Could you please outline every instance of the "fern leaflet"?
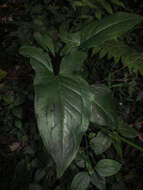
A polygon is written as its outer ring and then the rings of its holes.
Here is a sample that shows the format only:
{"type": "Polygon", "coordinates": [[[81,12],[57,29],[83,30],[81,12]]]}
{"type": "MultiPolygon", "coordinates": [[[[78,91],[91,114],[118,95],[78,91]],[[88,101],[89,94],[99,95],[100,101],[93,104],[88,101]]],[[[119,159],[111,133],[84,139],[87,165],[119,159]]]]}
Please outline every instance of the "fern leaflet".
{"type": "Polygon", "coordinates": [[[96,48],[93,49],[93,53],[99,53],[99,57],[102,58],[107,55],[108,60],[109,59],[114,58],[114,62],[117,63],[121,60],[121,61],[123,64],[123,65],[128,67],[130,71],[132,71],[136,73],[138,73],[138,72],[143,75],[143,53],[139,52],[135,49],[130,47],[123,42],[124,41],[118,41],[114,40],[112,41],[108,41],[102,44],[100,47],[96,48]]]}

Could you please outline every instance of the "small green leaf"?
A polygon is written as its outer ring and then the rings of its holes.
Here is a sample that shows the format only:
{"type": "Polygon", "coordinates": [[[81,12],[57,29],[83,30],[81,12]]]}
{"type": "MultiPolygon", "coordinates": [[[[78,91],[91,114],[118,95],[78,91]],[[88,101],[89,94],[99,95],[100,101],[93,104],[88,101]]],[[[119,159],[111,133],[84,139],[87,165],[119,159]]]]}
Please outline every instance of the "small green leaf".
{"type": "Polygon", "coordinates": [[[38,32],[35,32],[34,35],[34,37],[41,47],[45,49],[47,52],[49,48],[49,50],[53,53],[51,54],[55,55],[54,48],[54,44],[52,38],[51,38],[47,35],[42,35],[38,32]]]}
{"type": "Polygon", "coordinates": [[[122,165],[118,162],[114,160],[108,159],[103,159],[101,160],[97,163],[95,168],[97,172],[100,176],[105,177],[111,176],[115,174],[120,170],[121,166],[122,165]]]}
{"type": "Polygon", "coordinates": [[[96,173],[94,173],[90,178],[92,184],[95,185],[97,189],[101,190],[105,190],[105,185],[106,183],[105,178],[100,176],[96,173]]]}
{"type": "Polygon", "coordinates": [[[89,139],[93,139],[96,135],[94,132],[90,132],[88,136],[89,139]]]}
{"type": "Polygon", "coordinates": [[[77,174],[74,178],[72,182],[70,190],[86,190],[88,188],[90,181],[90,177],[87,172],[81,172],[77,174]]]}
{"type": "Polygon", "coordinates": [[[105,0],[105,2],[104,0],[102,4],[104,8],[109,14],[110,14],[114,13],[113,12],[111,5],[105,0]]]}
{"type": "Polygon", "coordinates": [[[98,9],[97,8],[95,14],[97,19],[101,19],[102,13],[102,11],[98,9]]]}
{"type": "Polygon", "coordinates": [[[125,123],[120,123],[118,129],[119,133],[123,136],[129,138],[133,138],[137,137],[137,131],[132,127],[125,123]]]}
{"type": "Polygon", "coordinates": [[[96,155],[102,154],[104,152],[110,147],[112,142],[111,138],[110,138],[106,135],[101,132],[99,132],[96,137],[91,140],[90,143],[91,143],[90,145],[91,147],[94,151],[96,155]]]}

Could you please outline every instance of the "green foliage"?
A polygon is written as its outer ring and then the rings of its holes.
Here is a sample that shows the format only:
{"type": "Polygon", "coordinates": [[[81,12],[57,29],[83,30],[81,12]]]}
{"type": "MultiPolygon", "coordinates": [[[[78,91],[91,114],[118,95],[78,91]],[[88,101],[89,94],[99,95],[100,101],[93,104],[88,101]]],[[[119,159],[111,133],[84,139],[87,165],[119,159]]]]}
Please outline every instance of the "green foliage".
{"type": "Polygon", "coordinates": [[[55,55],[54,44],[52,39],[47,35],[42,35],[38,32],[36,32],[35,31],[34,36],[36,40],[42,48],[46,50],[46,51],[50,50],[53,55],[55,55]]]}
{"type": "Polygon", "coordinates": [[[77,174],[76,174],[72,182],[70,190],[76,190],[74,189],[79,190],[86,190],[88,188],[90,181],[90,177],[87,172],[81,172],[77,174]]]}
{"type": "Polygon", "coordinates": [[[106,135],[100,132],[99,132],[96,137],[91,140],[90,143],[91,143],[90,145],[91,147],[94,151],[96,155],[102,154],[104,152],[111,146],[112,142],[112,140],[106,135]]]}
{"type": "MultiPolygon", "coordinates": [[[[1,189],[24,190],[43,189],[67,190],[71,188],[76,189],[121,189],[126,188],[123,182],[127,182],[127,178],[137,178],[137,172],[132,171],[132,167],[136,168],[138,164],[132,161],[128,172],[128,160],[138,150],[143,151],[139,146],[141,137],[138,131],[136,133],[135,126],[139,131],[142,121],[142,83],[140,75],[136,76],[125,68],[120,68],[121,64],[113,64],[113,59],[109,61],[105,58],[110,58],[114,57],[115,63],[120,61],[131,70],[142,73],[142,56],[133,46],[141,50],[142,48],[141,42],[142,36],[141,26],[138,25],[134,34],[128,33],[122,41],[117,38],[141,21],[142,17],[134,14],[117,12],[123,10],[123,6],[122,2],[117,0],[103,1],[82,0],[84,1],[33,0],[22,3],[14,1],[4,4],[6,7],[4,13],[0,5],[0,14],[2,18],[1,32],[2,42],[0,46],[1,66],[1,70],[5,72],[0,81],[0,89],[2,93],[0,97],[1,111],[0,116],[2,139],[0,135],[0,147],[2,150],[0,154],[5,160],[1,161],[2,165],[2,170],[8,171],[12,181],[10,187],[1,189]],[[21,53],[26,57],[30,57],[30,62],[36,73],[34,81],[35,95],[35,109],[38,126],[44,145],[50,155],[45,151],[35,124],[33,109],[33,90],[32,86],[33,72],[28,64],[29,59],[23,59],[18,55],[17,50],[21,44],[24,45],[21,49],[21,53]],[[109,176],[114,174],[120,169],[119,164],[115,163],[113,159],[120,161],[124,164],[120,174],[106,179],[103,175],[109,176]],[[11,158],[13,157],[17,166],[15,171],[9,172],[12,165],[11,158]],[[3,145],[3,137],[5,133],[8,134],[8,145],[3,145]],[[131,148],[122,143],[124,142],[135,148],[134,153],[130,153],[131,148]],[[58,178],[64,173],[64,176],[56,182],[56,167],[58,178]],[[9,147],[8,153],[3,152],[5,146],[9,147]],[[3,166],[6,162],[10,163],[5,170],[3,166]],[[105,19],[98,21],[95,18],[100,18],[105,15],[105,19]],[[13,135],[15,144],[9,141],[13,135]],[[117,13],[112,16],[106,16],[107,13],[112,14],[113,12],[117,13]],[[123,170],[124,180],[119,177],[123,170]],[[113,91],[109,90],[103,83],[108,85],[113,91]],[[112,95],[119,101],[114,102],[112,95]],[[92,106],[92,117],[90,117],[91,113],[91,104],[92,106]],[[132,142],[127,138],[134,138],[132,142]],[[100,57],[94,54],[99,52],[100,57]],[[125,41],[130,45],[130,46],[125,45],[125,41]],[[9,157],[11,161],[6,161],[9,157]],[[108,57],[104,57],[105,53],[108,57]],[[90,88],[90,84],[94,84],[90,88]],[[57,165],[55,168],[55,161],[57,165]],[[135,173],[133,176],[131,172],[135,173]],[[17,149],[14,148],[18,145],[17,149]]],[[[131,12],[142,13],[128,7],[126,12],[131,12]]],[[[11,181],[7,177],[7,181],[11,181]]]]}
{"type": "Polygon", "coordinates": [[[80,145],[81,139],[85,131],[87,130],[89,122],[88,118],[89,118],[91,110],[92,95],[87,84],[81,78],[73,79],[69,77],[61,76],[57,77],[51,76],[47,73],[40,75],[40,79],[36,78],[35,81],[35,110],[37,117],[38,125],[41,136],[48,151],[51,154],[55,161],[57,166],[57,174],[59,178],[63,173],[75,157],[80,145]],[[81,86],[81,88],[78,87],[81,86]]]}
{"type": "MultiPolygon", "coordinates": [[[[39,67],[38,69],[38,67],[36,68],[38,72],[40,72],[46,68],[47,70],[52,71],[52,67],[50,58],[48,54],[43,52],[43,50],[42,49],[30,46],[23,46],[20,51],[20,53],[24,55],[25,56],[29,56],[34,60],[41,64],[39,67]]],[[[36,67],[36,64],[35,65],[36,67]]],[[[35,67],[34,68],[35,70],[35,67]]]]}
{"type": "Polygon", "coordinates": [[[96,185],[96,188],[100,190],[104,190],[105,188],[106,180],[105,182],[105,177],[101,177],[101,176],[97,174],[99,173],[94,173],[90,178],[91,182],[95,187],[96,185]]]}
{"type": "Polygon", "coordinates": [[[134,48],[131,47],[127,45],[122,41],[114,40],[115,41],[110,41],[106,42],[100,46],[96,48],[94,48],[94,53],[100,52],[99,53],[100,58],[103,58],[106,54],[108,58],[109,59],[114,58],[114,62],[117,63],[121,60],[121,63],[122,61],[124,67],[128,67],[130,71],[132,71],[136,73],[138,73],[138,72],[143,75],[143,58],[142,53],[141,53],[134,48]]]}
{"type": "Polygon", "coordinates": [[[37,117],[38,125],[41,136],[48,151],[51,154],[55,161],[57,166],[57,173],[58,177],[61,177],[66,169],[75,157],[77,152],[78,151],[82,136],[88,127],[91,110],[91,104],[93,100],[93,96],[87,83],[81,78],[77,76],[74,80],[71,76],[66,77],[67,73],[63,74],[63,76],[55,76],[53,73],[49,72],[49,67],[46,66],[47,62],[41,62],[45,67],[41,67],[40,63],[34,60],[40,60],[41,55],[35,53],[35,49],[33,47],[33,53],[28,50],[32,50],[32,48],[27,47],[23,47],[20,49],[20,53],[25,55],[29,55],[32,59],[31,63],[33,67],[37,74],[36,75],[34,87],[35,87],[35,110],[37,117]]]}
{"type": "Polygon", "coordinates": [[[116,108],[115,104],[116,105],[111,95],[109,88],[103,85],[96,85],[96,86],[92,88],[94,95],[95,98],[94,101],[93,105],[92,110],[91,120],[90,121],[99,125],[103,126],[107,126],[112,129],[118,128],[117,127],[118,123],[117,122],[116,108]]]}
{"type": "MultiPolygon", "coordinates": [[[[112,5],[116,5],[124,8],[124,3],[122,1],[118,0],[111,0],[108,2],[105,0],[83,0],[79,1],[79,0],[74,1],[72,0],[68,0],[74,9],[78,9],[78,7],[80,7],[85,8],[83,7],[89,8],[95,10],[95,13],[97,14],[95,14],[98,19],[100,19],[102,15],[104,13],[104,9],[107,13],[112,14],[113,12],[113,10],[112,5]]],[[[81,16],[84,17],[86,17],[86,15],[81,16]]]]}
{"type": "Polygon", "coordinates": [[[108,159],[104,159],[100,160],[96,165],[95,168],[98,174],[103,177],[111,176],[115,174],[120,170],[121,166],[121,164],[114,160],[108,159]]]}
{"type": "Polygon", "coordinates": [[[105,41],[110,40],[116,39],[123,34],[132,28],[142,20],[142,18],[141,16],[129,13],[120,12],[113,15],[108,16],[104,18],[101,20],[92,22],[85,26],[81,28],[81,30],[77,32],[73,33],[70,33],[66,32],[61,34],[63,35],[60,35],[61,40],[67,44],[73,47],[77,47],[78,46],[81,48],[87,48],[96,47],[96,48],[105,42],[105,41]]]}
{"type": "Polygon", "coordinates": [[[74,49],[76,50],[72,50],[68,55],[64,56],[61,62],[60,69],[61,67],[61,71],[60,73],[64,75],[72,75],[79,74],[80,71],[82,67],[83,63],[87,58],[87,52],[85,52],[78,50],[74,49]]]}
{"type": "MultiPolygon", "coordinates": [[[[78,73],[81,66],[87,57],[86,49],[93,47],[98,47],[106,41],[116,38],[130,29],[142,20],[142,17],[137,15],[126,13],[118,13],[112,16],[109,16],[97,22],[93,22],[77,32],[65,33],[65,35],[58,35],[65,45],[63,48],[67,49],[71,46],[73,50],[67,53],[62,59],[59,72],[53,63],[53,58],[49,52],[49,51],[54,54],[54,48],[52,40],[50,37],[45,36],[45,42],[43,36],[39,33],[35,33],[34,36],[36,40],[48,53],[43,51],[42,49],[31,46],[24,46],[20,48],[20,54],[30,57],[31,64],[36,73],[34,82],[35,94],[35,111],[37,118],[38,128],[44,144],[46,148],[56,163],[57,176],[58,178],[62,176],[71,163],[75,158],[79,149],[82,138],[88,127],[90,121],[97,124],[101,127],[105,126],[111,130],[117,130],[118,126],[118,122],[115,105],[108,88],[102,85],[96,85],[95,87],[91,87],[78,73]]],[[[114,160],[106,159],[101,159],[96,165],[96,171],[101,177],[112,176],[120,170],[120,164],[114,160]]],[[[100,154],[107,150],[112,143],[106,139],[107,137],[98,134],[92,142],[96,145],[95,153],[100,154]],[[103,145],[99,143],[103,141],[103,145]]],[[[84,189],[84,184],[80,187],[79,185],[81,178],[86,178],[81,173],[74,178],[71,189],[75,188],[84,189]]],[[[86,166],[91,176],[94,172],[90,163],[87,158],[86,166]]],[[[86,183],[88,187],[89,179],[86,183]]],[[[112,132],[109,133],[111,137],[112,132]]]]}
{"type": "Polygon", "coordinates": [[[81,30],[81,45],[79,46],[88,48],[93,47],[97,47],[104,43],[105,41],[115,39],[123,34],[132,28],[142,20],[142,17],[138,15],[120,12],[113,15],[108,16],[99,21],[93,22],[86,26],[81,30]]]}
{"type": "Polygon", "coordinates": [[[132,127],[124,123],[120,123],[118,129],[119,133],[123,136],[129,138],[133,138],[137,137],[137,131],[132,127]]]}

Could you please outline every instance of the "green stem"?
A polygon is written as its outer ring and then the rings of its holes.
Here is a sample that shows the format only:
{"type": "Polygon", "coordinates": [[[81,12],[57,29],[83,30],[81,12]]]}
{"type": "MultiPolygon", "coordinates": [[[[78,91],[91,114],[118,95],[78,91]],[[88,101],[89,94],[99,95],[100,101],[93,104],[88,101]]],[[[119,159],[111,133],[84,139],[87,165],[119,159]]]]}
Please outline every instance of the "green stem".
{"type": "Polygon", "coordinates": [[[143,148],[139,146],[136,144],[135,144],[132,142],[126,139],[125,138],[118,135],[118,136],[120,139],[121,140],[126,143],[132,146],[138,150],[142,152],[143,152],[143,148]]]}
{"type": "MultiPolygon", "coordinates": [[[[126,143],[140,151],[143,152],[143,148],[140,146],[134,143],[129,140],[128,140],[125,138],[121,136],[116,132],[114,132],[117,136],[118,134],[118,138],[122,141],[126,143]]],[[[106,129],[102,130],[108,135],[110,134],[110,137],[114,139],[115,139],[113,133],[110,131],[106,129]]]]}

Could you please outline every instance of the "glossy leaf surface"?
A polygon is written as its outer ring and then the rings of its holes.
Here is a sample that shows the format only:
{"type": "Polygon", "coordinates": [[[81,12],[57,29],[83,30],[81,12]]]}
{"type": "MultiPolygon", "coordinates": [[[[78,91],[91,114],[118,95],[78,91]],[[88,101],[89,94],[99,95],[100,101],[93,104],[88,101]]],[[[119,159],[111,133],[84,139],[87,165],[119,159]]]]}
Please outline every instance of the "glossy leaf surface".
{"type": "Polygon", "coordinates": [[[89,48],[90,47],[96,47],[107,40],[110,40],[115,39],[126,32],[132,28],[137,24],[143,20],[143,17],[135,14],[119,12],[119,13],[114,14],[104,18],[101,20],[94,22],[93,22],[86,26],[81,30],[81,39],[80,46],[83,47],[89,48]]]}
{"type": "Polygon", "coordinates": [[[94,99],[93,107],[92,111],[91,122],[95,123],[102,126],[107,126],[111,128],[116,128],[117,124],[117,120],[116,109],[115,103],[111,95],[109,88],[103,85],[97,85],[93,87],[92,88],[93,92],[95,96],[94,99]]]}
{"type": "Polygon", "coordinates": [[[121,166],[122,165],[118,162],[114,160],[108,159],[103,159],[101,160],[97,163],[95,168],[97,172],[100,176],[105,177],[111,176],[115,174],[120,170],[121,166]]]}
{"type": "Polygon", "coordinates": [[[88,127],[91,110],[91,103],[93,98],[88,85],[85,81],[80,78],[74,79],[66,77],[59,76],[55,76],[51,73],[52,74],[45,73],[38,76],[35,80],[35,110],[37,118],[39,130],[44,143],[48,151],[52,156],[56,163],[57,167],[57,174],[59,178],[70,164],[75,157],[77,152],[78,151],[82,136],[88,127]]]}
{"type": "Polygon", "coordinates": [[[77,174],[74,178],[72,182],[70,190],[86,190],[88,188],[90,181],[90,177],[87,172],[81,172],[77,174]]]}

